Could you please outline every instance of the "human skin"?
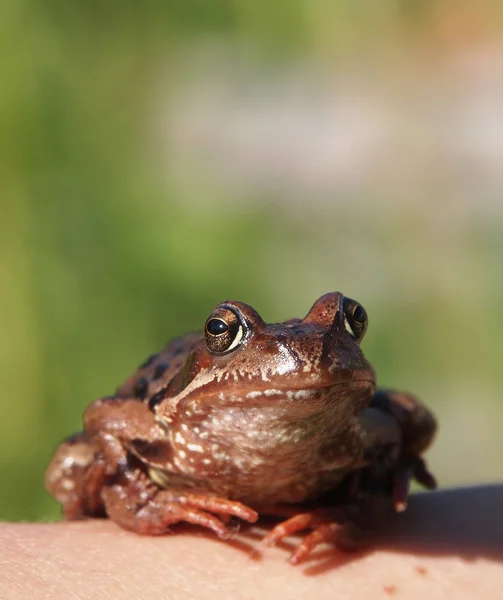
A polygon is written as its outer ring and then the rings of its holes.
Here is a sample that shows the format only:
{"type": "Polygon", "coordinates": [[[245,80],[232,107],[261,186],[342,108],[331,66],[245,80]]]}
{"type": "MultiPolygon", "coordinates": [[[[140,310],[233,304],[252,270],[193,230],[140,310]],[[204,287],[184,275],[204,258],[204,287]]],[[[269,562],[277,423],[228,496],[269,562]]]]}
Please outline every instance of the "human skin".
{"type": "Polygon", "coordinates": [[[109,520],[43,524],[0,524],[0,596],[3,600],[90,598],[136,599],[149,598],[186,599],[190,598],[281,599],[312,597],[316,600],[386,598],[428,599],[503,598],[503,483],[413,495],[406,513],[397,517],[376,545],[364,553],[341,553],[329,546],[322,547],[296,568],[286,562],[296,538],[291,538],[276,548],[264,548],[260,542],[264,532],[262,527],[243,528],[231,541],[223,542],[210,534],[187,526],[173,527],[174,534],[157,537],[144,537],[122,530],[109,520]]]}

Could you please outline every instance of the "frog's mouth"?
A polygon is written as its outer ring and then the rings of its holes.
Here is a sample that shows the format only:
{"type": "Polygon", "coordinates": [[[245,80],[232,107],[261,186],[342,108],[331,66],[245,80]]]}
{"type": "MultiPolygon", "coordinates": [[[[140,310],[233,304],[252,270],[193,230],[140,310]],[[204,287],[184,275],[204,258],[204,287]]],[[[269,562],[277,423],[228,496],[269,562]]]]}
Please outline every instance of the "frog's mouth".
{"type": "Polygon", "coordinates": [[[339,414],[339,418],[344,419],[345,415],[357,413],[368,405],[376,390],[376,383],[373,371],[363,371],[357,372],[352,372],[327,385],[315,384],[311,386],[295,387],[287,384],[282,386],[251,390],[229,389],[206,398],[207,403],[215,412],[224,411],[228,414],[239,413],[251,414],[258,411],[268,415],[266,421],[270,423],[277,418],[281,419],[281,413],[287,418],[289,413],[297,419],[308,418],[314,414],[321,414],[327,411],[331,414],[339,414]]]}
{"type": "Polygon", "coordinates": [[[375,373],[372,368],[361,368],[357,369],[339,369],[334,375],[327,371],[322,375],[318,374],[306,383],[307,376],[299,377],[285,376],[268,379],[264,377],[259,379],[222,382],[211,378],[194,388],[190,385],[178,395],[170,399],[172,408],[182,408],[189,415],[207,412],[203,407],[218,409],[235,405],[246,406],[247,408],[263,406],[269,404],[287,404],[310,405],[311,410],[317,406],[325,406],[327,402],[338,401],[343,405],[350,403],[352,397],[357,398],[356,403],[368,403],[376,388],[375,373]]]}
{"type": "Polygon", "coordinates": [[[272,388],[260,390],[254,390],[246,393],[242,396],[248,400],[269,398],[273,399],[282,397],[290,401],[312,400],[318,398],[325,398],[334,395],[350,395],[358,389],[366,390],[373,393],[376,387],[375,380],[368,378],[353,379],[339,382],[326,386],[318,386],[298,388],[287,387],[281,388],[272,388]]]}
{"type": "Polygon", "coordinates": [[[329,395],[333,392],[342,392],[345,387],[348,393],[358,388],[364,389],[368,388],[375,391],[376,385],[376,381],[375,372],[371,369],[360,369],[358,370],[349,370],[339,371],[336,377],[322,377],[313,381],[311,385],[298,386],[296,381],[289,381],[281,382],[280,385],[269,388],[261,388],[245,393],[246,398],[257,398],[261,396],[269,397],[282,395],[291,400],[300,400],[304,398],[310,398],[329,395]]]}

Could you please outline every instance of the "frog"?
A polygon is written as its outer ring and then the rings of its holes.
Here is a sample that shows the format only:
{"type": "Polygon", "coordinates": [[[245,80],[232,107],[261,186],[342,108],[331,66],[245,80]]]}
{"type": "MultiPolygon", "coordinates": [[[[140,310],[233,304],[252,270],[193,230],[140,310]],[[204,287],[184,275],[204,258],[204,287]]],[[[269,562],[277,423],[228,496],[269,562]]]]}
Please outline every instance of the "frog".
{"type": "Polygon", "coordinates": [[[406,510],[411,480],[433,490],[437,485],[422,456],[436,436],[436,418],[415,396],[407,392],[377,387],[375,371],[359,347],[368,327],[368,314],[360,303],[338,292],[330,292],[317,299],[305,317],[267,324],[254,308],[240,301],[223,301],[210,313],[202,330],[173,339],[163,350],[148,357],[111,395],[98,398],[84,411],[82,430],[63,441],[53,456],[44,479],[49,492],[62,506],[65,519],[109,518],[123,528],[144,535],[161,535],[181,523],[198,526],[226,540],[235,535],[236,525],[256,523],[259,518],[274,519],[274,524],[263,539],[265,546],[274,546],[293,533],[302,536],[288,560],[296,566],[321,544],[332,543],[342,551],[360,549],[372,543],[393,514],[406,510]]]}

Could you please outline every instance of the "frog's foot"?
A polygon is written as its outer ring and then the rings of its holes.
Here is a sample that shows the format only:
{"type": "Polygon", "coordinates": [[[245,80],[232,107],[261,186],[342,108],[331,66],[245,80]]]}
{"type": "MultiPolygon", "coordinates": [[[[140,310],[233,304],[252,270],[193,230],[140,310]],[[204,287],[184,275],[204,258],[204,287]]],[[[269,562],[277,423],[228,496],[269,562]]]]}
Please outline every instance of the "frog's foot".
{"type": "Polygon", "coordinates": [[[154,535],[165,533],[170,525],[181,522],[195,524],[212,530],[222,539],[228,539],[231,533],[226,524],[230,518],[234,516],[251,523],[255,522],[258,518],[258,513],[241,503],[203,493],[165,490],[161,490],[144,506],[136,514],[134,522],[134,528],[139,534],[154,535]]]}
{"type": "Polygon", "coordinates": [[[393,479],[393,502],[396,512],[402,512],[406,510],[408,501],[410,482],[414,479],[423,486],[429,489],[435,489],[437,485],[436,479],[427,469],[425,461],[420,457],[412,457],[398,467],[393,479]]]}
{"type": "MultiPolygon", "coordinates": [[[[346,523],[347,514],[345,509],[335,507],[331,508],[319,508],[295,514],[274,527],[262,541],[267,546],[274,546],[286,537],[308,529],[313,530],[306,535],[288,560],[292,565],[296,565],[306,557],[318,546],[324,543],[338,543],[348,537],[354,538],[348,546],[356,547],[363,545],[357,539],[360,535],[355,531],[352,523],[346,523]]],[[[284,512],[282,506],[264,511],[268,514],[280,515],[279,514],[287,515],[292,513],[294,509],[286,506],[284,512]]]]}

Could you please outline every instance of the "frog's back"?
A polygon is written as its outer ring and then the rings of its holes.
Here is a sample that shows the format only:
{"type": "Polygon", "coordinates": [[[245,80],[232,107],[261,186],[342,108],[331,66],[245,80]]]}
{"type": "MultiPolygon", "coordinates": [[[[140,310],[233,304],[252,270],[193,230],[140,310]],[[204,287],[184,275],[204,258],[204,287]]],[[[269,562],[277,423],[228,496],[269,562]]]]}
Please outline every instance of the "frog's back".
{"type": "Polygon", "coordinates": [[[196,332],[186,334],[170,341],[159,353],[150,355],[127,380],[122,383],[116,390],[116,396],[124,398],[134,397],[144,400],[152,397],[159,391],[168,385],[171,380],[175,377],[183,366],[188,355],[202,339],[202,333],[196,332]]]}

